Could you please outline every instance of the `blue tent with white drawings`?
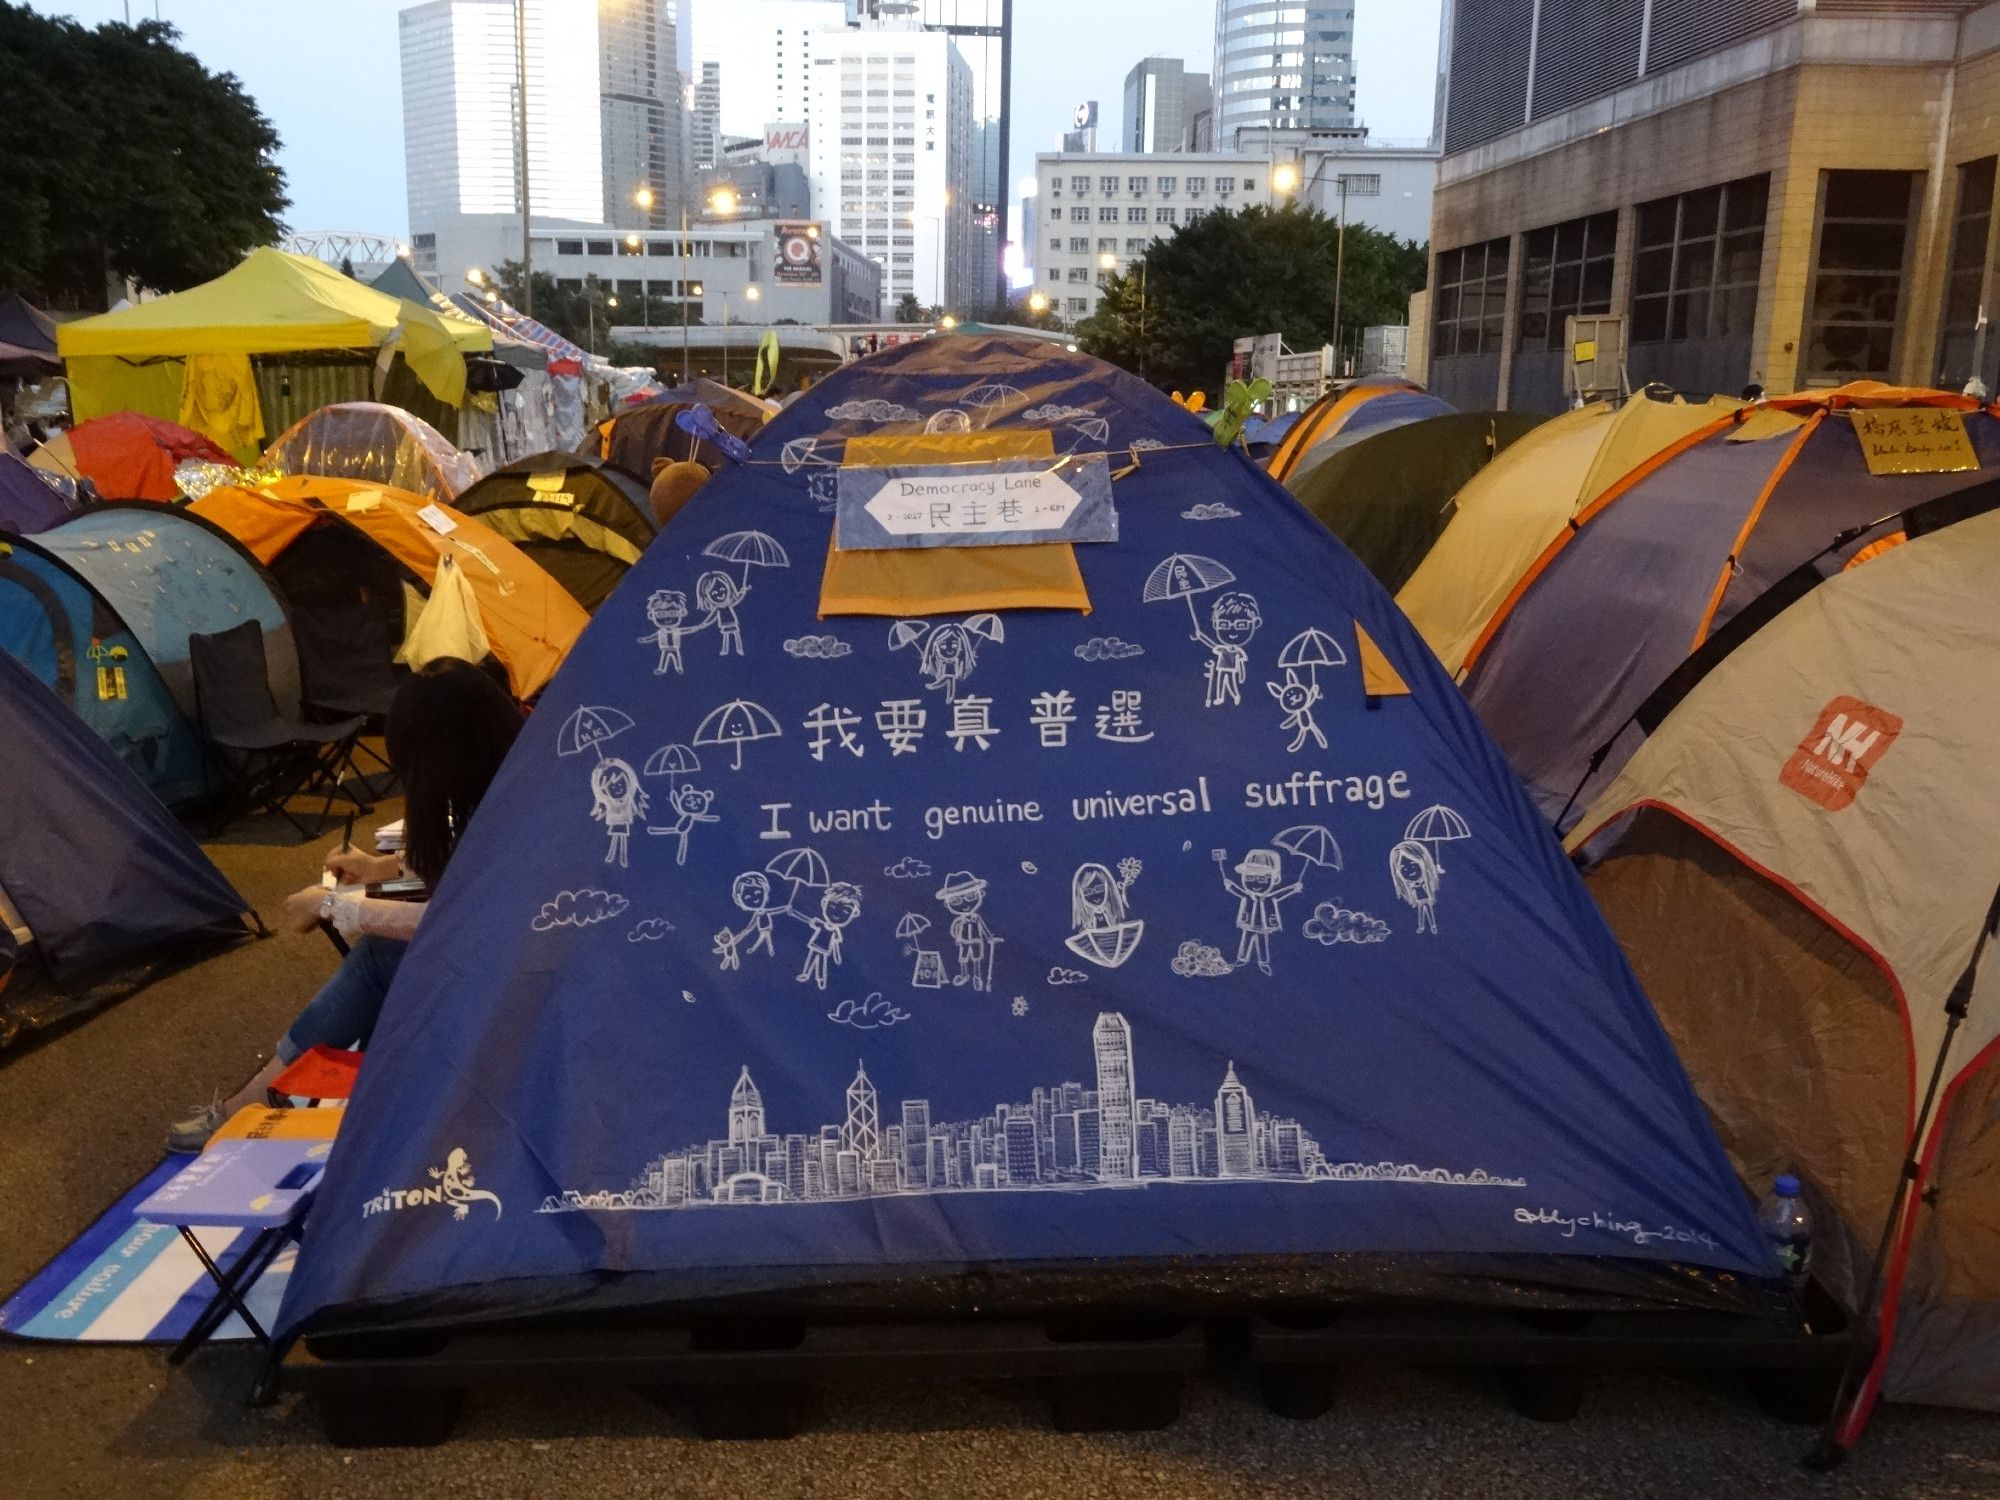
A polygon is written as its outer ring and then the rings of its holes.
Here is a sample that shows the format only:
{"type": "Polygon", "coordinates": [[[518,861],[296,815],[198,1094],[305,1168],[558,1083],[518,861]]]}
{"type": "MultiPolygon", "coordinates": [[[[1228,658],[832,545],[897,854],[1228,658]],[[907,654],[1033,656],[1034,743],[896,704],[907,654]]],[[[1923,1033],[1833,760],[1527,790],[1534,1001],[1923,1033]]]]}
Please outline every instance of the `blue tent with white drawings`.
{"type": "Polygon", "coordinates": [[[1759,1306],[1776,1266],[1646,998],[1555,841],[1462,698],[1378,585],[1276,484],[1155,390],[1091,358],[997,335],[936,337],[856,363],[788,407],[674,519],[607,602],[549,689],[467,832],[389,996],[290,1285],[281,1324],[293,1331],[697,1302],[727,1292],[790,1305],[828,1292],[894,1306],[972,1266],[994,1296],[1053,1267],[1174,1289],[1213,1266],[1275,1265],[1356,1285],[1492,1298],[1503,1283],[1710,1308],[1759,1306]],[[935,544],[939,532],[1022,535],[1040,504],[1116,539],[831,553],[835,518],[935,544]]]}

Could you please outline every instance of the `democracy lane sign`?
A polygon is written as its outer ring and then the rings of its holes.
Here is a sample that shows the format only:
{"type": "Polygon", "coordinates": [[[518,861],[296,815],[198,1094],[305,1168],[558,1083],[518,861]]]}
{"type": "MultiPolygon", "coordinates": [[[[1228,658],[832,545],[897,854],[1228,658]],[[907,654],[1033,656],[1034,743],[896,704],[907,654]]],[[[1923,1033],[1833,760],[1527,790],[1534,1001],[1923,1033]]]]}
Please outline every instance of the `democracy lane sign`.
{"type": "Polygon", "coordinates": [[[1115,541],[1119,535],[1108,466],[1102,457],[1047,460],[1004,460],[972,465],[930,465],[844,468],[839,472],[837,499],[837,544],[842,551],[1009,545],[1033,543],[1115,541]]]}

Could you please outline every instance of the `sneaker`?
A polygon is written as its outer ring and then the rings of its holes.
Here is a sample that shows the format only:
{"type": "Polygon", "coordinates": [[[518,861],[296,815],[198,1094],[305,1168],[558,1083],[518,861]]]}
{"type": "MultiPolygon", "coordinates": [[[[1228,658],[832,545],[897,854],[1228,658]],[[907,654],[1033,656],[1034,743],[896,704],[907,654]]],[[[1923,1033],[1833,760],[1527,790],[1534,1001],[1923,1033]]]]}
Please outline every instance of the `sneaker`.
{"type": "Polygon", "coordinates": [[[227,1118],[219,1091],[212,1098],[208,1105],[195,1114],[174,1124],[166,1136],[166,1149],[172,1153],[199,1153],[227,1118]]]}

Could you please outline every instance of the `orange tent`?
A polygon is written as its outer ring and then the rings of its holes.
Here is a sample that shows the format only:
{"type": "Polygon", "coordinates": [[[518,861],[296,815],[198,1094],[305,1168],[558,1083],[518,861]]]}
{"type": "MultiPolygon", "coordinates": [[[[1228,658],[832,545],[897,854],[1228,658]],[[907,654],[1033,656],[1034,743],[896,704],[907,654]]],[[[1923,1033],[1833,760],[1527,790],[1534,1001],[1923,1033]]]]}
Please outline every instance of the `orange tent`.
{"type": "Polygon", "coordinates": [[[27,458],[33,466],[58,476],[90,480],[104,500],[176,501],[182,493],[174,471],[180,462],[193,459],[234,466],[236,461],[210,439],[176,423],[123,410],[86,421],[42,445],[27,458]]]}
{"type": "Polygon", "coordinates": [[[590,617],[548,573],[482,522],[410,492],[344,479],[294,475],[254,489],[222,486],[190,508],[236,537],[268,567],[316,527],[344,526],[377,547],[426,594],[444,558],[451,557],[472,588],[491,651],[506,669],[515,696],[527,700],[548,683],[590,617]]]}

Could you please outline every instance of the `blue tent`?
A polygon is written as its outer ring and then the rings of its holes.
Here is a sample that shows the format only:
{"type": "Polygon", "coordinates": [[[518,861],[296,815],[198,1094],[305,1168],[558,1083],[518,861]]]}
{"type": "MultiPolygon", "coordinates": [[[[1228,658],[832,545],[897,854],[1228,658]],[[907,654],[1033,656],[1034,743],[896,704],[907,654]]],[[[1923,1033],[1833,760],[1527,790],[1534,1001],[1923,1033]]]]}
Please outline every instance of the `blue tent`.
{"type": "Polygon", "coordinates": [[[32,934],[42,965],[59,984],[83,983],[197,935],[243,936],[247,904],[161,804],[102,741],[11,656],[0,652],[0,779],[10,804],[6,837],[0,840],[0,885],[32,934]]]}
{"type": "Polygon", "coordinates": [[[70,516],[71,510],[61,494],[36,470],[11,452],[0,447],[0,531],[34,533],[56,525],[70,516]]]}
{"type": "Polygon", "coordinates": [[[1172,1279],[1260,1255],[1398,1278],[1498,1275],[1733,1307],[1776,1266],[1666,1038],[1583,887],[1495,747],[1386,593],[1285,491],[1152,388],[1087,357],[1008,337],[945,336],[889,351],[830,377],[780,415],[672,521],[600,612],[537,709],[468,832],[390,994],[285,1301],[285,1329],[694,1300],[726,1290],[783,1299],[835,1281],[893,1303],[896,1277],[1078,1266],[1172,1279]],[[1084,472],[1107,453],[1118,539],[1074,549],[1093,609],[819,617],[842,454],[853,437],[1038,428],[1084,472]]]}
{"type": "Polygon", "coordinates": [[[136,635],[86,578],[31,539],[0,540],[0,650],[46,686],[104,741],[161,802],[180,807],[200,800],[205,791],[204,752],[198,736],[180,711],[136,635]]]}
{"type": "Polygon", "coordinates": [[[188,643],[190,635],[217,633],[253,618],[262,623],[271,691],[282,710],[296,714],[300,699],[299,668],[289,614],[278,589],[256,558],[227,532],[191,512],[140,502],[102,504],[34,538],[38,544],[88,580],[138,636],[184,717],[198,721],[188,643]]]}

